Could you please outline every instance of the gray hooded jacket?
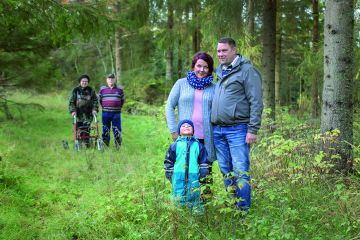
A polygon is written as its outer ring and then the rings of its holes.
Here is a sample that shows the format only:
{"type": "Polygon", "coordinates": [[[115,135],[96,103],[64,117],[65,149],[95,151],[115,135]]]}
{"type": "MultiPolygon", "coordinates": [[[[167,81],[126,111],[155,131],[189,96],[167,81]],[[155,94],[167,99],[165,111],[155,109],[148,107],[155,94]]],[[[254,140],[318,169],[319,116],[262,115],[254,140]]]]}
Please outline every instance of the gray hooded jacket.
{"type": "Polygon", "coordinates": [[[239,57],[229,73],[224,78],[222,75],[222,64],[216,69],[216,73],[218,80],[213,98],[211,116],[211,122],[216,125],[225,126],[230,126],[240,124],[248,124],[248,132],[256,134],[260,127],[261,123],[261,116],[263,107],[262,98],[262,81],[260,73],[251,65],[249,61],[240,55],[239,57]]]}

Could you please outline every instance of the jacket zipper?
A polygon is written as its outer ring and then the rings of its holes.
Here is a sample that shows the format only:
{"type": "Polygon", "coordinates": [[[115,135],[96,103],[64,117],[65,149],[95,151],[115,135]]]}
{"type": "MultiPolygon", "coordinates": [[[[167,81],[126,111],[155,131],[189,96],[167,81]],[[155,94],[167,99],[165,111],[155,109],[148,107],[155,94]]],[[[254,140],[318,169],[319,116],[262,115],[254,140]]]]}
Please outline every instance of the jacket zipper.
{"type": "Polygon", "coordinates": [[[191,143],[192,142],[187,140],[186,152],[186,156],[185,161],[186,159],[185,170],[185,190],[184,194],[185,196],[187,195],[188,187],[189,171],[189,155],[191,143]]]}

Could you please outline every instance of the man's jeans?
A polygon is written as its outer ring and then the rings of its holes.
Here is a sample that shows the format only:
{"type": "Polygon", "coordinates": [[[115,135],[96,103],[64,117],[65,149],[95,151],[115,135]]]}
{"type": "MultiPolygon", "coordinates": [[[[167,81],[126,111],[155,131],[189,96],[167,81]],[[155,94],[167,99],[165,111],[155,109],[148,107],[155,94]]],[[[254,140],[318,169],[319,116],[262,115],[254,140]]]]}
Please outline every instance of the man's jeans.
{"type": "Polygon", "coordinates": [[[108,144],[110,140],[110,128],[112,124],[113,135],[114,134],[115,141],[120,141],[122,128],[121,127],[121,113],[119,112],[111,112],[103,111],[102,114],[102,123],[103,125],[102,130],[103,130],[102,134],[102,138],[104,142],[108,144]]]}
{"type": "Polygon", "coordinates": [[[250,189],[249,162],[249,146],[246,142],[247,126],[246,124],[239,124],[241,125],[229,126],[219,126],[215,125],[213,128],[215,149],[220,169],[224,177],[224,182],[226,190],[231,193],[231,189],[236,185],[236,196],[239,200],[237,203],[237,208],[242,209],[249,209],[251,202],[250,193],[251,189],[250,189]]]}

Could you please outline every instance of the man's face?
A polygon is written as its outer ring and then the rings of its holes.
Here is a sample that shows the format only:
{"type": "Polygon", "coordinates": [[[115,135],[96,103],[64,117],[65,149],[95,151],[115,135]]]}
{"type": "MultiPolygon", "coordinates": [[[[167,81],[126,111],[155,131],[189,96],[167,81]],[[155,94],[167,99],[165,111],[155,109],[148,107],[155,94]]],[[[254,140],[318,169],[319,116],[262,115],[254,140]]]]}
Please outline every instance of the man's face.
{"type": "Polygon", "coordinates": [[[87,78],[82,78],[80,81],[80,86],[83,88],[87,87],[89,82],[87,78]]]}
{"type": "Polygon", "coordinates": [[[110,88],[114,87],[115,83],[115,78],[107,78],[106,82],[107,80],[107,84],[110,88]]]}
{"type": "Polygon", "coordinates": [[[187,123],[185,123],[181,125],[180,130],[180,134],[181,136],[185,136],[189,137],[193,135],[193,129],[191,125],[187,123]]]}
{"type": "Polygon", "coordinates": [[[236,49],[235,47],[231,47],[229,44],[225,43],[218,43],[217,50],[217,54],[220,64],[226,65],[230,65],[235,58],[236,56],[236,49]]]}

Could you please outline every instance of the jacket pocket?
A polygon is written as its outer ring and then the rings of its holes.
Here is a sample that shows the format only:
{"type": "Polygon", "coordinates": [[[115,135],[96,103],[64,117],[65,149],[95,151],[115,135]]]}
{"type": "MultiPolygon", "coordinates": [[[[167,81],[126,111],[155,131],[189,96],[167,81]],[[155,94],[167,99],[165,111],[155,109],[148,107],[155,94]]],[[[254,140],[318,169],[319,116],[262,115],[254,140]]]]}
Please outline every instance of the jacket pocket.
{"type": "Polygon", "coordinates": [[[238,103],[237,102],[236,107],[234,111],[233,118],[237,120],[241,119],[245,119],[249,118],[249,106],[247,106],[243,104],[238,103]]]}
{"type": "Polygon", "coordinates": [[[236,105],[230,105],[226,106],[223,106],[222,109],[222,114],[220,115],[223,123],[225,123],[225,124],[234,119],[234,115],[236,110],[236,105]]]}

